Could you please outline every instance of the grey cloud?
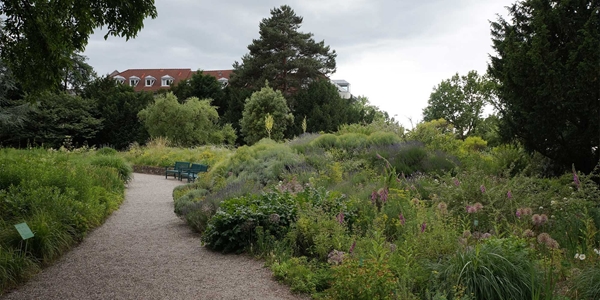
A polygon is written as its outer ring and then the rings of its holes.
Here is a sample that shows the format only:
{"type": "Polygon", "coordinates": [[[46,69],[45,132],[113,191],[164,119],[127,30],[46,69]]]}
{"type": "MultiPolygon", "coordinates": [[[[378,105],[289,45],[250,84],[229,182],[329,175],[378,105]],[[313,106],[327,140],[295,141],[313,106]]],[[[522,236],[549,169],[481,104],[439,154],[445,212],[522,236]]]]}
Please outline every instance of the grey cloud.
{"type": "MultiPolygon", "coordinates": [[[[282,4],[278,1],[265,0],[259,1],[227,1],[157,0],[158,19],[145,21],[145,26],[136,39],[127,42],[118,38],[111,37],[105,42],[101,30],[92,37],[85,53],[90,59],[90,63],[101,75],[116,69],[139,68],[182,67],[212,69],[222,69],[231,68],[231,64],[247,52],[247,46],[253,39],[258,38],[258,25],[262,19],[270,16],[269,10],[282,4]]],[[[334,49],[343,49],[363,44],[373,44],[385,39],[406,40],[423,35],[441,35],[453,28],[453,12],[459,11],[476,0],[445,1],[441,0],[407,1],[381,0],[377,1],[349,0],[342,1],[330,0],[310,1],[296,0],[288,2],[297,14],[304,17],[302,31],[314,33],[317,41],[323,40],[334,49]]],[[[347,58],[348,54],[339,54],[338,62],[347,58]]]]}

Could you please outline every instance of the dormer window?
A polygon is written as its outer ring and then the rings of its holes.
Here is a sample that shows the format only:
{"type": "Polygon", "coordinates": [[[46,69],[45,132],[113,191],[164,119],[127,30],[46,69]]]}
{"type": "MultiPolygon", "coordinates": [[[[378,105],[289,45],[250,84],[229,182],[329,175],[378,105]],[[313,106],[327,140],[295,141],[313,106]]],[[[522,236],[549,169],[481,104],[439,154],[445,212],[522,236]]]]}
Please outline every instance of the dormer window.
{"type": "Polygon", "coordinates": [[[138,82],[139,84],[140,78],[136,76],[131,76],[129,79],[129,85],[133,87],[137,86],[138,82]]]}
{"type": "Polygon", "coordinates": [[[166,76],[161,77],[161,86],[165,87],[166,86],[171,86],[169,85],[173,84],[174,78],[168,75],[164,75],[166,76]]]}
{"type": "Polygon", "coordinates": [[[114,76],[113,78],[117,83],[122,84],[124,83],[125,79],[123,76],[117,75],[118,76],[114,76]]]}
{"type": "Polygon", "coordinates": [[[223,90],[226,86],[227,88],[228,83],[228,79],[223,77],[222,77],[218,79],[218,81],[221,85],[221,86],[223,90]]]}
{"type": "Polygon", "coordinates": [[[145,79],[145,86],[148,87],[152,87],[155,82],[156,80],[157,79],[151,76],[146,76],[145,79]]]}

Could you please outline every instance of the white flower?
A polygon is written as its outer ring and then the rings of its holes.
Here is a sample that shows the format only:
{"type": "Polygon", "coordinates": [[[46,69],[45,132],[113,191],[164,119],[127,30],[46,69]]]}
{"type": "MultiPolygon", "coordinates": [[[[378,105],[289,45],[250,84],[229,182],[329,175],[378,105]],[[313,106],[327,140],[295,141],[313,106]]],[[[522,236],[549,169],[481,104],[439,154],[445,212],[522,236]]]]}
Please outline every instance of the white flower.
{"type": "Polygon", "coordinates": [[[600,255],[600,249],[594,249],[594,252],[599,255],[600,255]]]}
{"type": "Polygon", "coordinates": [[[557,204],[557,202],[553,200],[551,202],[551,206],[553,206],[557,204]]]}
{"type": "Polygon", "coordinates": [[[542,210],[543,210],[543,206],[540,206],[539,209],[542,210]]]}
{"type": "Polygon", "coordinates": [[[576,253],[574,258],[577,259],[579,259],[579,255],[581,254],[577,253],[576,253]]]}
{"type": "Polygon", "coordinates": [[[585,254],[580,254],[579,257],[580,260],[585,260],[586,257],[585,254]]]}

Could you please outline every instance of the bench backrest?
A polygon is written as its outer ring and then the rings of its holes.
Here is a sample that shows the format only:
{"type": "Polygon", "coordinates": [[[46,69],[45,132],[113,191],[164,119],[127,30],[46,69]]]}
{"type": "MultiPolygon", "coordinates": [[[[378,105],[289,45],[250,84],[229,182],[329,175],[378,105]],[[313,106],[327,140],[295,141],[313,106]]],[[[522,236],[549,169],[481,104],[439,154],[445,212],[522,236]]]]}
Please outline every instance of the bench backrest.
{"type": "Polygon", "coordinates": [[[186,169],[190,167],[190,163],[188,162],[175,162],[175,164],[174,169],[178,170],[182,169],[186,169]]]}
{"type": "Polygon", "coordinates": [[[208,166],[203,164],[192,164],[191,169],[192,170],[199,172],[207,172],[208,168],[208,166]]]}

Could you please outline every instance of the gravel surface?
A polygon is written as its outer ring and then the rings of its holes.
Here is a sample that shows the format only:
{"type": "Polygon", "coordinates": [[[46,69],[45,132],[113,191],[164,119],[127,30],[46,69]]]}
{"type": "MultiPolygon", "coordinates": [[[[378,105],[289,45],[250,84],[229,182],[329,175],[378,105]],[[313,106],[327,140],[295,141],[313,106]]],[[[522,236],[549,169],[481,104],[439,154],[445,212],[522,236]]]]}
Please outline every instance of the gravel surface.
{"type": "Polygon", "coordinates": [[[86,239],[52,266],[47,268],[23,286],[4,295],[1,299],[185,299],[305,299],[289,293],[289,288],[274,281],[269,270],[263,267],[263,262],[241,255],[224,255],[212,252],[201,246],[199,235],[193,233],[173,212],[172,189],[181,182],[159,176],[136,173],[126,192],[126,199],[119,210],[113,213],[104,225],[89,234],[86,239]]]}

